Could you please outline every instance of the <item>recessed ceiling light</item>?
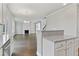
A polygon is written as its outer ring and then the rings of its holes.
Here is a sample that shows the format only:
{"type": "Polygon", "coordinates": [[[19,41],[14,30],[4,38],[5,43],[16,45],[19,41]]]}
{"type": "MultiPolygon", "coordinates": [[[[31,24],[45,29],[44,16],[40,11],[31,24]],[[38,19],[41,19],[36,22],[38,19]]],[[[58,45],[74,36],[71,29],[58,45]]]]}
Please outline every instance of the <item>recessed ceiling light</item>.
{"type": "Polygon", "coordinates": [[[30,21],[28,21],[24,20],[24,23],[30,23],[30,21]]]}
{"type": "Polygon", "coordinates": [[[67,5],[67,3],[63,3],[63,5],[67,5]]]}

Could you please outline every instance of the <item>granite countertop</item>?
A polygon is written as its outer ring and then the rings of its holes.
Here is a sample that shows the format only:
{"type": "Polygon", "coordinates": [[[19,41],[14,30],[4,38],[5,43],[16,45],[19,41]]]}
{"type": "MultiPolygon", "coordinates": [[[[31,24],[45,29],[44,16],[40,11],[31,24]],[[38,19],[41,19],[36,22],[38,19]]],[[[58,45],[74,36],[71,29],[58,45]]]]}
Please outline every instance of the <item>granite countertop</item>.
{"type": "Polygon", "coordinates": [[[64,33],[64,30],[45,30],[40,32],[52,32],[55,31],[53,32],[57,31],[55,32],[59,31],[63,31],[64,33]]]}

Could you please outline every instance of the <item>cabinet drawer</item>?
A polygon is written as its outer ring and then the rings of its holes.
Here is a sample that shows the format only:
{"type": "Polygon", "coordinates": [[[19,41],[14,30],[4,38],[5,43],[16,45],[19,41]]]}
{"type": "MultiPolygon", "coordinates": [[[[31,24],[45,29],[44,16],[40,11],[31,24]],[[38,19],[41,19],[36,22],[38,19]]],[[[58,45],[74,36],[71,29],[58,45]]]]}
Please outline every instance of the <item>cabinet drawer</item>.
{"type": "Polygon", "coordinates": [[[66,41],[58,41],[60,42],[55,42],[55,49],[62,48],[62,47],[66,47],[66,41]]]}
{"type": "Polygon", "coordinates": [[[74,46],[75,42],[74,43],[74,39],[69,39],[71,40],[67,40],[67,47],[69,47],[74,46]]]}

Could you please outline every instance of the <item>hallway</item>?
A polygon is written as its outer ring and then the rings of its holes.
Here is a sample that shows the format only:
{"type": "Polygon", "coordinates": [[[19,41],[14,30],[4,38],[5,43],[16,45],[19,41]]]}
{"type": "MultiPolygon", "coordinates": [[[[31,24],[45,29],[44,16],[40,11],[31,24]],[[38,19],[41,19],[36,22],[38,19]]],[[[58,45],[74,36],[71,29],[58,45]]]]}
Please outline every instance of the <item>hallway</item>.
{"type": "Polygon", "coordinates": [[[1,3],[0,6],[0,49],[1,47],[0,52],[0,56],[78,56],[79,54],[79,2],[78,4],[76,3],[77,4],[72,3],[68,3],[64,5],[64,3],[45,3],[47,4],[43,3],[9,3],[11,4],[7,3],[1,3]]]}

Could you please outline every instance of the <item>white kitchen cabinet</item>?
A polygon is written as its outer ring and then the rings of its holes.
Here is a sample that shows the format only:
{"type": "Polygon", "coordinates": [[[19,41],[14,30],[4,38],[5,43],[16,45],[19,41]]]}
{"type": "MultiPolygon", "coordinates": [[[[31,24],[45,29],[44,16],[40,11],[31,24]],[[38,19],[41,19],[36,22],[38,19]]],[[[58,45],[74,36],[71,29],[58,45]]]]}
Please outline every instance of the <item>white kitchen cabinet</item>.
{"type": "Polygon", "coordinates": [[[52,32],[46,31],[47,32],[43,31],[43,38],[42,39],[43,39],[43,48],[40,49],[43,49],[43,56],[78,56],[78,48],[79,48],[79,38],[76,38],[76,37],[75,38],[68,38],[66,39],[62,37],[63,35],[60,35],[61,38],[61,40],[57,38],[57,35],[56,34],[59,34],[57,32],[54,32],[54,34],[52,35],[52,34],[48,34],[52,32]],[[55,35],[54,35],[55,34],[55,35]],[[51,37],[52,36],[52,37],[51,37]],[[54,36],[54,37],[53,36],[54,36]],[[56,38],[55,38],[56,37],[56,38]],[[57,39],[58,39],[58,40],[57,39]],[[64,39],[64,40],[63,40],[64,39]]]}
{"type": "Polygon", "coordinates": [[[54,31],[42,31],[42,36],[43,44],[43,48],[41,48],[43,51],[43,56],[53,56],[58,54],[59,55],[63,55],[64,57],[65,53],[65,49],[64,51],[66,42],[65,41],[61,41],[59,40],[63,40],[64,38],[64,31],[62,30],[54,30],[56,31],[52,30],[54,31]],[[58,39],[59,41],[61,42],[56,42],[58,39]],[[58,50],[57,51],[57,49],[58,49],[58,50]],[[58,53],[58,51],[59,51],[59,52],[58,53]],[[61,52],[62,52],[62,53],[61,54],[61,52]]]}
{"type": "Polygon", "coordinates": [[[43,43],[44,41],[43,46],[43,56],[78,56],[78,46],[75,46],[75,43],[77,42],[73,41],[77,39],[70,39],[58,41],[51,41],[47,39],[43,39],[43,43]]]}
{"type": "Polygon", "coordinates": [[[67,39],[63,41],[58,41],[55,43],[55,47],[56,47],[56,44],[57,46],[60,45],[61,47],[60,48],[55,48],[55,54],[56,56],[74,56],[75,55],[75,46],[74,45],[75,43],[74,42],[75,39],[67,39]],[[64,42],[61,44],[61,42],[64,42]],[[59,44],[58,43],[59,43],[59,44]],[[58,44],[58,45],[57,45],[58,44]]]}
{"type": "MultiPolygon", "coordinates": [[[[63,40],[64,38],[64,31],[62,30],[54,30],[56,31],[52,30],[54,31],[41,31],[43,32],[38,31],[36,32],[37,36],[37,55],[44,56],[50,56],[54,55],[54,45],[53,40],[63,40]]],[[[63,44],[62,41],[61,44],[63,44]]]]}
{"type": "MultiPolygon", "coordinates": [[[[43,42],[44,42],[43,45],[43,56],[66,56],[66,46],[67,45],[63,46],[61,44],[61,42],[56,42],[55,44],[55,41],[51,41],[47,39],[44,39],[43,42]],[[57,49],[56,47],[55,49],[55,47],[57,44],[58,43],[60,44],[57,49]],[[59,47],[60,46],[62,47],[59,47]]],[[[65,44],[66,44],[66,43],[65,42],[65,44]]],[[[64,45],[64,44],[63,43],[63,45],[64,45]]]]}
{"type": "Polygon", "coordinates": [[[79,37],[73,37],[69,36],[71,37],[67,36],[69,37],[64,37],[64,32],[61,30],[57,30],[53,31],[42,31],[40,36],[40,33],[38,33],[38,34],[37,38],[38,36],[37,43],[38,41],[37,46],[38,47],[37,50],[38,54],[36,55],[45,56],[78,56],[79,40],[79,37]],[[41,39],[41,40],[40,41],[40,39],[41,39]]]}

